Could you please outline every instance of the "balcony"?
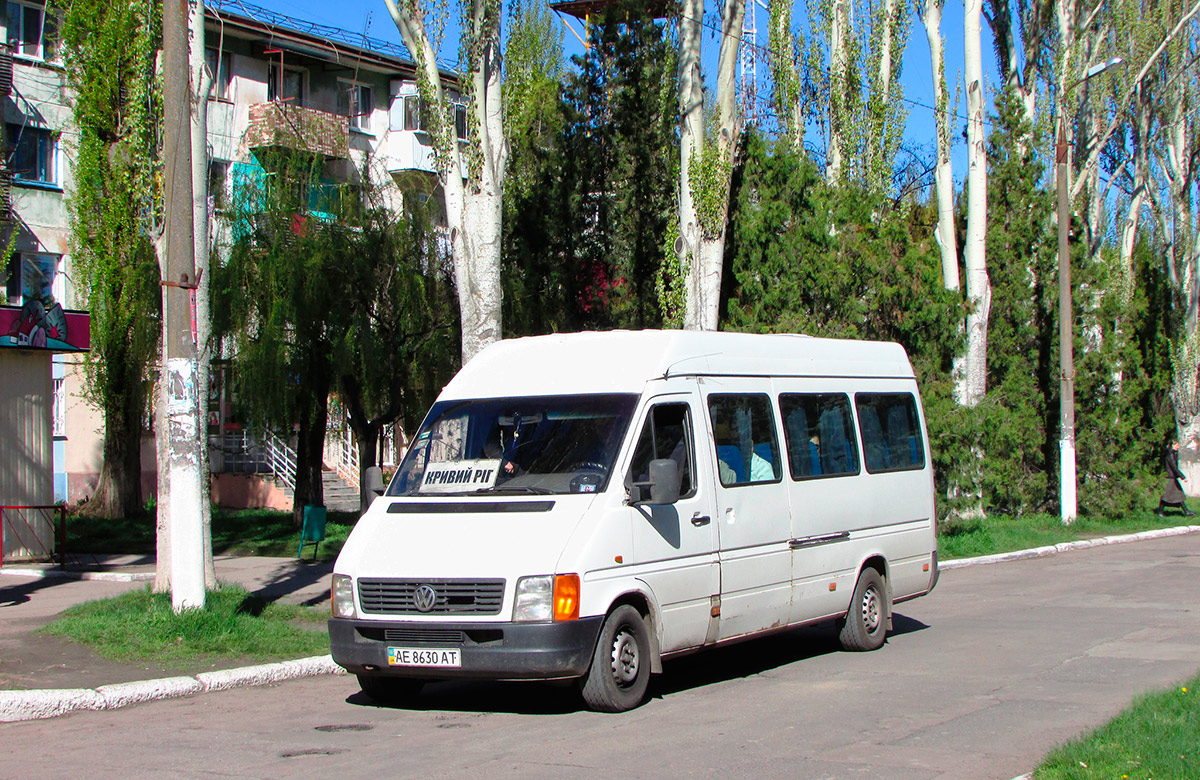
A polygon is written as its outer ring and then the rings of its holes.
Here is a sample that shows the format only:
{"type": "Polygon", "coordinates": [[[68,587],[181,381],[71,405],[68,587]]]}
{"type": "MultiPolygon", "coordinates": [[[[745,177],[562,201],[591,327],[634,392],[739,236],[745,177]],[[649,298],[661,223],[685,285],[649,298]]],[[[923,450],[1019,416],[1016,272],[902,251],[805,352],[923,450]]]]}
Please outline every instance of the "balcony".
{"type": "Polygon", "coordinates": [[[251,150],[270,148],[279,148],[310,153],[334,159],[349,159],[349,122],[345,116],[278,101],[251,105],[249,109],[249,120],[244,139],[251,150]]]}
{"type": "Polygon", "coordinates": [[[388,171],[394,176],[403,176],[413,173],[434,175],[436,171],[433,147],[429,144],[430,136],[423,132],[412,130],[392,130],[387,132],[385,157],[388,171]]]}

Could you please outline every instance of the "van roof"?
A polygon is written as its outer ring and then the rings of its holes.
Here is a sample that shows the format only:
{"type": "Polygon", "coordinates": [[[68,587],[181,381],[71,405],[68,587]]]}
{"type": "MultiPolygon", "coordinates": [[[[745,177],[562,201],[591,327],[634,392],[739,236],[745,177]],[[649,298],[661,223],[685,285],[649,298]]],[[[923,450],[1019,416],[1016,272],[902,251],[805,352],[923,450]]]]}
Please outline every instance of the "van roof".
{"type": "Polygon", "coordinates": [[[452,399],[590,393],[641,392],[649,380],[682,375],[914,378],[914,373],[903,347],[895,343],[817,338],[793,334],[754,334],[726,332],[666,330],[563,333],[513,339],[494,343],[474,357],[447,385],[439,398],[452,399]]]}

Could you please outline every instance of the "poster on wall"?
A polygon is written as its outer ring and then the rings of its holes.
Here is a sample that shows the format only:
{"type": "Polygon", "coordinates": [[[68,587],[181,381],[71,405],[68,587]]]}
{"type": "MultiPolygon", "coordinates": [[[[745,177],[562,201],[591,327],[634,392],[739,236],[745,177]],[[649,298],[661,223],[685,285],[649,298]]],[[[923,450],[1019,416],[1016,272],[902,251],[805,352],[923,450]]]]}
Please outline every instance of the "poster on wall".
{"type": "Polygon", "coordinates": [[[7,293],[10,301],[19,295],[20,306],[0,306],[0,347],[24,349],[41,349],[59,352],[87,351],[90,346],[90,319],[86,312],[64,310],[53,294],[54,280],[59,259],[57,255],[39,254],[16,254],[13,259],[7,293]]]}

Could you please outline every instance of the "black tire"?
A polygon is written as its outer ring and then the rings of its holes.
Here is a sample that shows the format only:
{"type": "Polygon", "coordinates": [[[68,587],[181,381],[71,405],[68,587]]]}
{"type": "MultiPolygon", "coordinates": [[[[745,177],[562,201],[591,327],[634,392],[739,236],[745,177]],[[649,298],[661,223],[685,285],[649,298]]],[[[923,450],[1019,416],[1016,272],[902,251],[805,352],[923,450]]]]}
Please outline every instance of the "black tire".
{"type": "Polygon", "coordinates": [[[582,697],[590,709],[602,712],[623,712],[641,705],[647,691],[651,663],[649,633],[642,615],[633,606],[623,605],[613,611],[604,622],[594,651],[591,665],[581,682],[582,697]]]}
{"type": "Polygon", "coordinates": [[[861,571],[847,615],[838,621],[839,640],[843,648],[848,651],[868,651],[877,649],[882,646],[886,638],[889,607],[886,588],[883,578],[876,569],[868,567],[861,571]]]}
{"type": "Polygon", "coordinates": [[[391,705],[403,704],[412,700],[420,691],[424,684],[422,680],[410,678],[368,675],[358,674],[357,678],[360,688],[366,696],[378,704],[391,705]]]}

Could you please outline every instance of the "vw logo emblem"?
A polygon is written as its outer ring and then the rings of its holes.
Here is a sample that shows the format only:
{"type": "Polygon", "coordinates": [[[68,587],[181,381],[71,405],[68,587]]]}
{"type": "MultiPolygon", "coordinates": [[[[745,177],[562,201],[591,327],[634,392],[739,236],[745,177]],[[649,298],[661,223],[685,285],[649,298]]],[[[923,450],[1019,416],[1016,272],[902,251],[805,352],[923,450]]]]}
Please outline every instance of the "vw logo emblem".
{"type": "Polygon", "coordinates": [[[414,604],[417,610],[423,613],[427,613],[433,610],[437,601],[437,593],[430,585],[424,584],[417,587],[414,592],[414,604]]]}

